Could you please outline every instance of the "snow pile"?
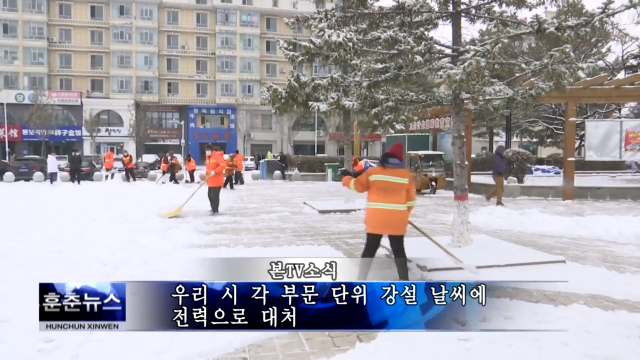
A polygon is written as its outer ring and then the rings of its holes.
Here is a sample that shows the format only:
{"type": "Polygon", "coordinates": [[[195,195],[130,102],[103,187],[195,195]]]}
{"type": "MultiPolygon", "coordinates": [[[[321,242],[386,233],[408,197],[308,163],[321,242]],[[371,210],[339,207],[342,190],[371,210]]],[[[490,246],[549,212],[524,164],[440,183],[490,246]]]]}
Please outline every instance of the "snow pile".
{"type": "Polygon", "coordinates": [[[564,236],[602,239],[614,243],[621,243],[640,244],[640,228],[634,225],[640,221],[640,217],[634,216],[618,216],[594,215],[575,217],[560,216],[543,212],[536,209],[515,210],[499,207],[482,207],[471,214],[472,223],[487,229],[506,230],[517,232],[536,233],[542,235],[564,236]]]}
{"type": "Polygon", "coordinates": [[[527,174],[529,176],[540,176],[557,175],[561,175],[562,173],[561,169],[555,166],[535,165],[537,166],[531,166],[527,174]]]}
{"type": "Polygon", "coordinates": [[[579,305],[557,307],[549,305],[533,304],[501,299],[492,301],[493,305],[501,308],[500,312],[487,319],[486,328],[501,329],[505,328],[538,329],[567,329],[562,332],[503,332],[499,333],[483,332],[457,333],[382,333],[371,343],[358,345],[350,352],[333,357],[332,360],[390,359],[422,359],[427,353],[429,358],[464,359],[483,359],[502,360],[525,359],[538,360],[542,359],[601,360],[635,360],[640,350],[640,342],[637,337],[640,330],[640,314],[623,312],[608,312],[579,305]]]}

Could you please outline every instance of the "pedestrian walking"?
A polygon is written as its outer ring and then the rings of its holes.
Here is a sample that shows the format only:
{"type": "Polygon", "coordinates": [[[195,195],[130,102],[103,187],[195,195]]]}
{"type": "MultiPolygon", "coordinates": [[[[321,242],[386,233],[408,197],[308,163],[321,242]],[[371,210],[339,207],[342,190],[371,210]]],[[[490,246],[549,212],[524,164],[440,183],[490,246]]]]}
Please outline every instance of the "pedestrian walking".
{"type": "Polygon", "coordinates": [[[277,160],[280,166],[280,171],[282,175],[282,179],[286,181],[286,176],[285,174],[288,168],[288,157],[282,152],[280,152],[277,160]]]}
{"type": "Polygon", "coordinates": [[[503,145],[501,145],[496,148],[492,161],[492,173],[495,184],[494,188],[485,196],[488,202],[495,196],[496,198],[496,206],[505,206],[502,202],[504,191],[504,161],[503,157],[505,149],[503,145]]]}
{"type": "Polygon", "coordinates": [[[79,186],[81,181],[80,177],[82,164],[82,159],[78,150],[74,149],[73,148],[71,157],[69,159],[70,179],[71,183],[77,182],[79,186]]]}
{"type": "Polygon", "coordinates": [[[211,209],[211,214],[215,215],[219,213],[220,197],[220,192],[224,182],[224,173],[225,167],[224,154],[217,149],[214,149],[210,144],[205,147],[206,161],[206,168],[208,191],[208,197],[211,209]]]}
{"type": "Polygon", "coordinates": [[[47,159],[47,168],[48,178],[50,182],[50,184],[52,184],[57,181],[57,179],[59,171],[58,163],[56,157],[55,151],[51,151],[48,156],[47,159]]]}
{"type": "Polygon", "coordinates": [[[133,157],[125,150],[123,153],[122,163],[124,168],[125,173],[126,181],[130,183],[131,179],[135,182],[136,182],[135,171],[134,173],[135,163],[133,157]]]}
{"type": "Polygon", "coordinates": [[[367,202],[365,211],[366,243],[361,257],[366,260],[361,263],[359,271],[359,280],[366,280],[373,259],[380,245],[383,235],[388,236],[400,281],[408,281],[408,262],[404,246],[404,238],[409,222],[409,216],[415,204],[416,197],[413,176],[405,169],[404,156],[404,149],[401,143],[395,143],[381,158],[379,166],[369,169],[356,178],[352,176],[350,171],[343,169],[342,173],[343,177],[342,182],[344,186],[361,193],[367,191],[367,202]]]}

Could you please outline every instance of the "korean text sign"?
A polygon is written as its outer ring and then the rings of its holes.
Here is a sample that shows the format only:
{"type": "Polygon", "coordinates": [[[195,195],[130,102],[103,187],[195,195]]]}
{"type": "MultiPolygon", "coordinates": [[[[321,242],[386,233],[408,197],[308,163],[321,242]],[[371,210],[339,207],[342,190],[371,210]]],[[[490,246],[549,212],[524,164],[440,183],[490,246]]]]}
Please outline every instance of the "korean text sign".
{"type": "Polygon", "coordinates": [[[62,126],[51,128],[34,128],[26,126],[22,126],[22,139],[28,141],[36,141],[40,140],[53,141],[81,141],[83,133],[82,126],[62,126]]]}
{"type": "Polygon", "coordinates": [[[124,284],[109,284],[101,290],[88,286],[69,291],[70,286],[63,284],[40,284],[40,314],[41,330],[95,330],[95,322],[101,322],[104,331],[109,323],[113,330],[146,331],[213,331],[217,330],[232,331],[332,331],[346,330],[357,331],[380,330],[452,330],[455,326],[454,317],[469,309],[481,313],[487,301],[487,283],[444,282],[440,283],[424,282],[194,282],[131,282],[124,284]],[[72,302],[80,311],[68,312],[72,302]]]}

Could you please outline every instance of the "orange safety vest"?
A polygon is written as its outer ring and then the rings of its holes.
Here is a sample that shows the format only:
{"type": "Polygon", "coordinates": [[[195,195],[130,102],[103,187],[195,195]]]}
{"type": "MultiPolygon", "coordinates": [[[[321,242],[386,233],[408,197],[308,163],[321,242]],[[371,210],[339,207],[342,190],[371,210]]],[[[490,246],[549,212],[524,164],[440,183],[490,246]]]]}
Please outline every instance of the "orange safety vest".
{"type": "Polygon", "coordinates": [[[104,157],[104,167],[106,170],[110,170],[113,168],[114,164],[114,154],[110,151],[106,153],[104,157]]]}
{"type": "Polygon", "coordinates": [[[360,171],[364,169],[364,161],[361,161],[354,167],[354,171],[360,171]]]}
{"type": "Polygon", "coordinates": [[[233,160],[230,158],[225,161],[225,176],[233,176],[234,174],[236,165],[235,164],[235,159],[233,160]]]}
{"type": "Polygon", "coordinates": [[[357,178],[346,176],[342,179],[343,185],[357,192],[368,192],[365,214],[366,233],[389,235],[406,235],[410,213],[415,205],[416,193],[413,176],[404,168],[387,168],[379,166],[369,169],[357,178]]]}
{"type": "Polygon", "coordinates": [[[127,156],[123,156],[123,161],[125,165],[126,168],[130,168],[129,169],[134,167],[134,163],[133,159],[131,155],[125,155],[127,156]]]}
{"type": "Polygon", "coordinates": [[[196,163],[194,159],[192,157],[191,159],[187,161],[186,167],[187,171],[192,171],[196,170],[196,163]]]}
{"type": "Polygon", "coordinates": [[[243,164],[244,158],[241,154],[237,154],[234,160],[237,172],[238,171],[243,171],[243,164]]]}
{"type": "Polygon", "coordinates": [[[161,171],[168,171],[168,165],[169,164],[165,163],[165,157],[162,157],[161,162],[161,171]]]}
{"type": "Polygon", "coordinates": [[[213,155],[207,157],[206,160],[207,181],[208,187],[222,187],[224,183],[224,172],[226,167],[225,163],[224,156],[221,152],[215,152],[211,154],[213,155]],[[215,171],[215,175],[210,175],[211,170],[215,171]]]}

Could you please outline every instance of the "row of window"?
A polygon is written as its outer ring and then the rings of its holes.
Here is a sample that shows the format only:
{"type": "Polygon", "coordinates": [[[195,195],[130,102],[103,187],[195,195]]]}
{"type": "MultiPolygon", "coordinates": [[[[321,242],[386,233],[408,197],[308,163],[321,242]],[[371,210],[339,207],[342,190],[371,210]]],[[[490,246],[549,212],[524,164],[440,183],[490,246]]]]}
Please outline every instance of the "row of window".
{"type": "MultiPolygon", "coordinates": [[[[47,23],[39,21],[23,21],[22,35],[22,39],[27,40],[47,40],[47,23]]],[[[19,21],[17,20],[0,19],[1,33],[2,38],[9,39],[19,39],[19,21]]]]}
{"type": "MultiPolygon", "coordinates": [[[[22,0],[22,13],[41,14],[46,14],[47,4],[47,0],[22,0]]],[[[0,9],[3,12],[18,12],[19,10],[18,3],[19,5],[20,0],[2,0],[2,6],[0,9]]]]}
{"type": "Polygon", "coordinates": [[[26,89],[32,90],[39,89],[47,89],[47,83],[48,74],[40,73],[23,73],[23,78],[22,87],[20,84],[20,73],[14,72],[0,72],[0,80],[1,78],[0,86],[4,89],[13,89],[11,90],[26,89]]]}
{"type": "MultiPolygon", "coordinates": [[[[230,10],[218,9],[216,13],[217,25],[232,26],[240,25],[241,27],[256,28],[260,28],[260,12],[240,11],[238,20],[238,11],[230,10]]],[[[121,19],[132,19],[133,7],[133,3],[111,3],[111,17],[121,19]]],[[[158,8],[153,4],[139,4],[140,8],[136,19],[141,20],[156,21],[158,8]]],[[[166,19],[165,24],[168,26],[180,26],[180,10],[176,9],[165,9],[166,19]]],[[[105,21],[105,5],[93,4],[90,7],[90,20],[97,21],[105,21]]],[[[195,11],[195,26],[206,28],[210,27],[210,13],[207,11],[195,11]]],[[[73,3],[58,3],[58,18],[63,19],[73,19],[73,3]]],[[[265,30],[269,32],[277,32],[278,28],[278,17],[265,17],[265,30]]],[[[303,29],[294,29],[294,32],[301,33],[303,29]]]]}

